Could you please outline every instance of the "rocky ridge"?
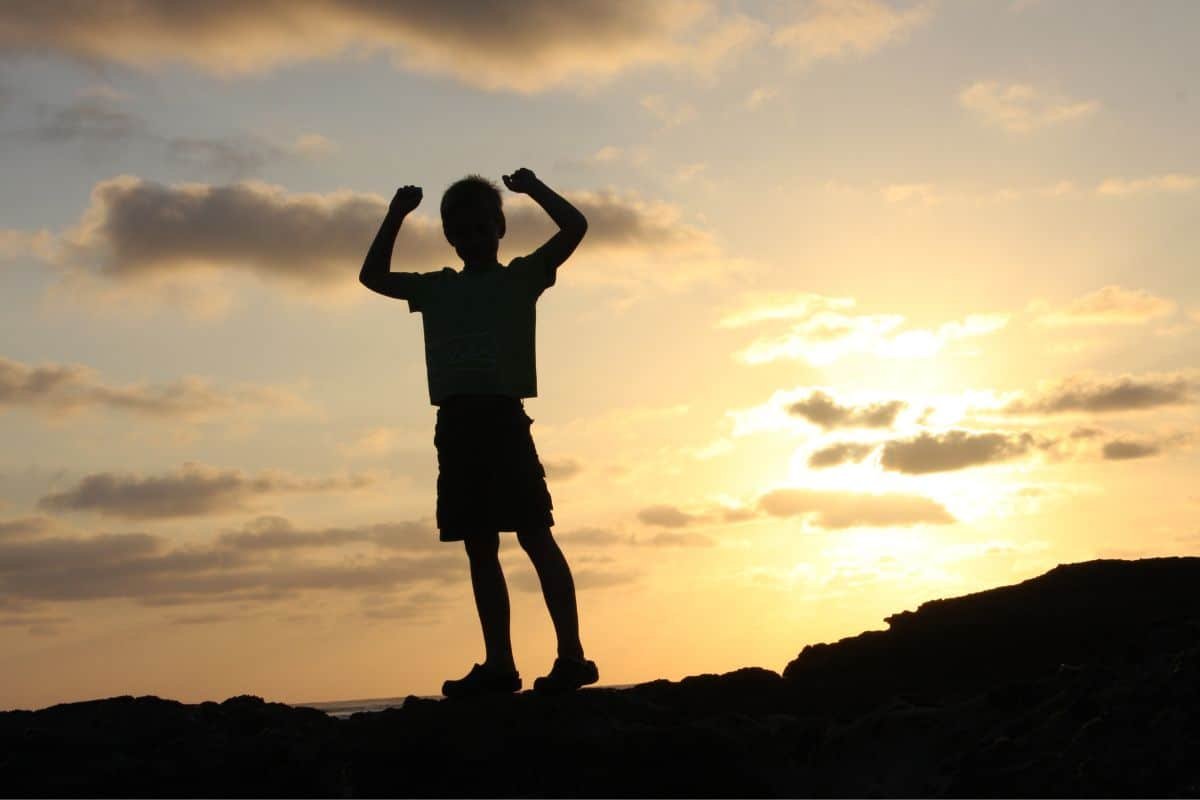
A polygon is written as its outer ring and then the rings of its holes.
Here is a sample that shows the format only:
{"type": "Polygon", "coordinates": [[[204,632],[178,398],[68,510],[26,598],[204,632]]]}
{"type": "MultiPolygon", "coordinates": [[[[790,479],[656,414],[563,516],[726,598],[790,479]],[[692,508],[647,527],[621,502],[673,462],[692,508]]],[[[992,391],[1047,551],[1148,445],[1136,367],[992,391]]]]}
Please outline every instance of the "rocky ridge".
{"type": "Polygon", "coordinates": [[[191,705],[152,697],[120,697],[0,714],[0,794],[14,796],[878,796],[1198,796],[1200,788],[1200,558],[1162,558],[1133,561],[1106,560],[1064,565],[1023,583],[929,603],[887,618],[889,628],[803,649],[781,674],[755,667],[619,689],[592,689],[565,697],[515,696],[463,702],[410,698],[402,707],[338,720],[314,709],[296,708],[247,696],[191,705]]]}

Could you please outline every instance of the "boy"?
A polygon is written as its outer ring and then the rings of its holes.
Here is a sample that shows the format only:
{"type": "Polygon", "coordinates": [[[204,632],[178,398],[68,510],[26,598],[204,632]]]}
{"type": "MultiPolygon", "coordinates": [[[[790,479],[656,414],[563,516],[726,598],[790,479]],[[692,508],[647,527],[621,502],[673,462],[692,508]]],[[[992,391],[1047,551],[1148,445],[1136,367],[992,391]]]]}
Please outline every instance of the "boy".
{"type": "Polygon", "coordinates": [[[463,678],[444,682],[443,693],[446,697],[517,692],[522,685],[511,651],[508,593],[498,557],[499,531],[513,531],[534,565],[557,636],[558,655],[549,674],[534,681],[535,692],[567,692],[599,680],[596,665],[585,658],[579,636],[575,590],[569,566],[552,535],[552,505],[521,398],[536,396],[535,343],[535,302],[543,291],[555,283],[557,268],[571,255],[588,229],[585,216],[524,167],[502,178],[509,190],[530,195],[561,229],[531,255],[514,259],[506,268],[497,261],[498,244],[507,229],[499,190],[488,180],[472,174],[448,187],[440,204],[444,235],[463,261],[463,268],[421,273],[390,272],[393,245],[403,220],[421,202],[421,189],[412,185],[398,189],[361,269],[360,282],[377,293],[407,300],[410,312],[422,312],[430,400],[438,408],[434,440],[438,456],[437,521],[441,541],[463,541],[468,555],[472,587],[484,637],[486,657],[463,678]]]}

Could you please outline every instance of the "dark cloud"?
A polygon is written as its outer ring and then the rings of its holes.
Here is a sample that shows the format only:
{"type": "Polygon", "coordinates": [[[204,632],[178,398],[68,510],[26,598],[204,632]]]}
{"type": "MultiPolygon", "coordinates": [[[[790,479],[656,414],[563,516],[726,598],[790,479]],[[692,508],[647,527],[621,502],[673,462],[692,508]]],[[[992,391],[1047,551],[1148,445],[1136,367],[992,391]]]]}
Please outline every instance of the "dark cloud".
{"type": "Polygon", "coordinates": [[[265,0],[249,4],[229,0],[187,4],[170,0],[133,0],[116,5],[57,0],[0,5],[0,48],[12,51],[57,51],[79,58],[144,66],[181,61],[224,75],[264,69],[275,65],[354,52],[385,51],[400,65],[420,71],[452,75],[463,82],[482,87],[533,91],[555,85],[602,79],[640,64],[709,63],[755,38],[762,27],[742,16],[723,17],[706,12],[706,4],[628,0],[579,0],[567,4],[546,0],[514,0],[504,3],[480,3],[473,0],[444,0],[434,4],[419,0],[265,0]]]}
{"type": "Polygon", "coordinates": [[[424,554],[327,562],[273,558],[267,553],[242,551],[210,544],[168,549],[165,538],[138,533],[101,535],[71,539],[62,538],[0,543],[0,598],[10,605],[51,601],[68,602],[106,598],[129,599],[151,606],[174,606],[215,602],[265,603],[287,598],[306,591],[392,591],[429,583],[457,583],[467,576],[462,553],[424,554]]]}
{"type": "Polygon", "coordinates": [[[722,521],[731,523],[745,521],[753,519],[758,516],[756,510],[747,506],[740,508],[723,508],[720,514],[722,521]]]}
{"type": "Polygon", "coordinates": [[[53,519],[46,517],[26,517],[6,520],[0,520],[0,540],[34,537],[54,530],[56,525],[53,519]]]}
{"type": "Polygon", "coordinates": [[[825,392],[814,391],[809,397],[794,403],[787,408],[789,414],[801,417],[825,429],[844,428],[887,428],[893,425],[897,416],[907,405],[902,401],[890,401],[860,406],[841,405],[825,392]]]}
{"type": "Polygon", "coordinates": [[[877,446],[873,444],[850,442],[838,442],[814,451],[809,457],[808,466],[815,468],[826,468],[848,463],[862,462],[877,446]]]}
{"type": "Polygon", "coordinates": [[[1179,374],[1125,376],[1108,380],[1097,380],[1084,377],[1072,377],[1037,395],[1011,403],[1005,410],[1015,414],[1051,414],[1075,412],[1100,413],[1140,410],[1189,404],[1194,401],[1192,385],[1188,378],[1179,374]]]}
{"type": "Polygon", "coordinates": [[[154,131],[145,119],[125,107],[118,92],[98,88],[64,105],[36,104],[33,109],[37,122],[32,126],[12,131],[5,135],[12,140],[41,144],[76,143],[86,148],[133,144],[145,150],[152,146],[161,148],[167,159],[179,164],[193,167],[206,177],[215,174],[233,179],[243,178],[258,172],[269,163],[290,158],[319,156],[333,150],[333,144],[323,137],[315,134],[303,135],[291,143],[279,143],[257,135],[242,134],[210,137],[168,135],[154,131]]]}
{"type": "Polygon", "coordinates": [[[131,474],[97,473],[86,475],[74,488],[42,497],[38,504],[39,508],[52,511],[89,511],[112,517],[135,520],[189,517],[226,513],[245,509],[254,498],[274,493],[338,491],[362,488],[373,482],[367,477],[306,479],[279,473],[263,473],[257,476],[248,476],[235,469],[222,469],[189,463],[178,470],[164,475],[143,477],[131,474]]]}
{"type": "Polygon", "coordinates": [[[264,141],[247,138],[223,138],[175,137],[165,141],[167,155],[171,160],[201,168],[206,173],[215,172],[237,177],[255,173],[270,161],[279,158],[284,154],[282,149],[264,141]]]}
{"type": "Polygon", "coordinates": [[[0,574],[27,572],[36,572],[50,564],[63,568],[86,568],[122,562],[154,552],[160,547],[160,540],[156,537],[142,533],[124,534],[103,534],[84,539],[58,537],[18,542],[4,543],[0,548],[0,574]]]}
{"type": "Polygon", "coordinates": [[[284,410],[302,405],[299,400],[287,392],[269,387],[245,387],[220,390],[201,378],[188,377],[169,383],[154,385],[135,384],[122,386],[106,383],[90,368],[76,364],[54,364],[30,365],[0,356],[0,408],[27,407],[51,416],[61,416],[92,408],[115,410],[152,418],[200,420],[217,415],[236,415],[269,409],[284,410]]]}
{"type": "Polygon", "coordinates": [[[185,625],[195,625],[216,624],[245,619],[249,615],[239,614],[232,614],[213,612],[211,613],[189,614],[180,615],[173,617],[169,620],[172,624],[185,625]]]}
{"type": "Polygon", "coordinates": [[[71,621],[69,617],[62,616],[42,615],[34,615],[30,616],[0,617],[0,627],[40,627],[61,625],[69,623],[71,621]]]}
{"type": "Polygon", "coordinates": [[[1131,460],[1156,456],[1163,452],[1163,448],[1160,443],[1150,441],[1114,440],[1103,444],[1102,455],[1105,460],[1131,460]]]}
{"type": "Polygon", "coordinates": [[[584,527],[561,533],[556,533],[555,538],[568,546],[575,544],[583,546],[608,546],[628,541],[628,538],[608,529],[595,527],[584,527]]]}
{"type": "Polygon", "coordinates": [[[78,98],[68,104],[60,106],[41,104],[35,109],[37,123],[30,128],[20,130],[10,135],[20,139],[50,143],[80,142],[86,144],[117,144],[148,134],[148,126],[142,118],[124,108],[114,94],[103,92],[94,92],[78,98]]]}
{"type": "MultiPolygon", "coordinates": [[[[291,194],[278,187],[257,183],[167,186],[124,175],[97,184],[81,223],[62,239],[61,264],[112,281],[135,283],[198,269],[224,269],[243,272],[320,294],[335,286],[357,290],[357,269],[387,207],[384,197],[343,191],[326,194],[291,194]]],[[[589,219],[588,250],[645,249],[656,253],[687,252],[712,247],[709,235],[679,221],[671,210],[609,192],[569,194],[571,199],[589,219]]],[[[444,264],[457,263],[436,219],[418,214],[408,218],[398,240],[392,268],[397,271],[428,271],[444,264]]],[[[554,232],[544,212],[529,201],[508,202],[505,249],[519,254],[532,251],[554,232]]]]}
{"type": "Polygon", "coordinates": [[[637,514],[637,518],[644,524],[670,528],[681,528],[702,520],[701,516],[685,512],[673,506],[667,505],[654,505],[640,510],[637,514]]]}
{"type": "Polygon", "coordinates": [[[956,470],[1009,460],[1021,456],[1036,445],[1031,434],[977,433],[961,430],[953,430],[944,433],[932,434],[925,432],[914,438],[888,441],[884,444],[880,463],[884,469],[909,474],[924,474],[956,470]]]}
{"type": "Polygon", "coordinates": [[[576,459],[569,458],[543,460],[543,465],[546,473],[546,477],[551,480],[567,480],[576,476],[582,470],[582,466],[576,459]]]}
{"type": "Polygon", "coordinates": [[[947,524],[955,522],[954,517],[940,504],[924,496],[899,494],[872,494],[802,489],[778,489],[759,497],[758,507],[770,516],[783,517],[801,516],[817,528],[840,529],[854,527],[887,527],[926,524],[947,524]]]}
{"type": "Polygon", "coordinates": [[[337,547],[349,544],[368,543],[389,550],[418,550],[439,548],[438,532],[428,523],[421,521],[408,521],[393,523],[381,523],[352,527],[332,527],[313,530],[298,529],[287,518],[271,515],[263,515],[245,524],[241,530],[222,533],[216,541],[222,546],[249,551],[284,550],[337,547]]]}

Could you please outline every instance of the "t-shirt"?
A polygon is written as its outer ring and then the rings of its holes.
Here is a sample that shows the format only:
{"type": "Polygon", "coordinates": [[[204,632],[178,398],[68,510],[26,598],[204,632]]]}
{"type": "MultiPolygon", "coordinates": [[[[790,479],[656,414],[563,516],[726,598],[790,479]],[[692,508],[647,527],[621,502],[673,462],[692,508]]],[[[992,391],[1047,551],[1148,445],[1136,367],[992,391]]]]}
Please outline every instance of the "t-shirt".
{"type": "Polygon", "coordinates": [[[498,265],[484,270],[457,270],[447,267],[438,271],[418,274],[408,295],[409,310],[422,313],[429,395],[434,406],[453,394],[500,394],[519,398],[536,396],[535,339],[535,304],[541,293],[555,282],[556,270],[535,254],[513,259],[507,267],[498,265]]]}

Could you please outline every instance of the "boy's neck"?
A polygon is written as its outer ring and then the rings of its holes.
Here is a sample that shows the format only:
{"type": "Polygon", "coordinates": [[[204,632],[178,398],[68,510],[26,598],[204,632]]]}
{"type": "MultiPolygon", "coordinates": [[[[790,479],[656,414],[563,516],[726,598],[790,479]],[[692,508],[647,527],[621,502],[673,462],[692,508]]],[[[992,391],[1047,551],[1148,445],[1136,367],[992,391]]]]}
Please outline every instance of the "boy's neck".
{"type": "Polygon", "coordinates": [[[499,267],[499,262],[495,259],[488,261],[478,261],[464,262],[463,268],[463,272],[485,272],[499,267]]]}

